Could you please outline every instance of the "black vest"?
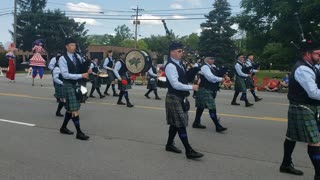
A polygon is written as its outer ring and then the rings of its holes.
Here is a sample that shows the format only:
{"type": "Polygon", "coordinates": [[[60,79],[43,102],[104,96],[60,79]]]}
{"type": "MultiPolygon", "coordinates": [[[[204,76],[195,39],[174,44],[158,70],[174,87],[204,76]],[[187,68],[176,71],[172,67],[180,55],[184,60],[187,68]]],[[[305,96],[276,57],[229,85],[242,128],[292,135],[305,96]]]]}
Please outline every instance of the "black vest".
{"type": "MultiPolygon", "coordinates": [[[[244,73],[245,65],[240,63],[238,60],[235,65],[237,64],[238,64],[243,68],[241,69],[244,74],[245,72],[244,73]]],[[[243,77],[241,76],[240,76],[235,68],[235,66],[234,67],[235,75],[239,77],[243,77]]],[[[246,74],[247,74],[247,73],[246,72],[246,74]]]]}
{"type": "MultiPolygon", "coordinates": [[[[207,80],[205,76],[202,74],[200,74],[201,81],[199,85],[199,87],[202,87],[209,90],[214,91],[214,92],[219,90],[219,82],[213,83],[207,80]]],[[[214,67],[210,67],[209,65],[205,64],[200,67],[207,66],[210,68],[211,72],[214,76],[218,76],[218,70],[214,67]]]]}
{"type": "MultiPolygon", "coordinates": [[[[171,63],[172,64],[176,67],[178,74],[178,81],[182,83],[183,84],[188,84],[188,81],[186,77],[186,69],[187,68],[183,67],[185,69],[183,69],[178,65],[170,59],[169,59],[167,64],[166,66],[171,63]]],[[[166,81],[168,89],[168,93],[173,94],[182,98],[188,97],[190,94],[190,92],[188,91],[182,91],[174,89],[172,85],[170,84],[169,80],[166,81]]],[[[167,76],[166,78],[168,79],[167,76]]]]}
{"type": "Polygon", "coordinates": [[[114,60],[113,62],[110,57],[108,57],[109,63],[108,61],[107,67],[112,68],[113,68],[114,64],[114,60]]]}
{"type": "Polygon", "coordinates": [[[290,102],[301,104],[314,105],[320,105],[320,101],[313,99],[309,98],[308,94],[307,93],[299,83],[295,80],[294,75],[296,70],[301,66],[306,66],[312,70],[316,75],[316,82],[319,88],[319,77],[312,66],[304,61],[305,60],[299,60],[295,65],[291,74],[290,73],[289,82],[290,82],[289,85],[288,98],[290,102]]]}
{"type": "MultiPolygon", "coordinates": [[[[151,67],[154,74],[157,74],[156,68],[152,66],[153,67],[151,67]]],[[[149,75],[149,78],[153,78],[153,76],[149,75]]]]}
{"type": "MultiPolygon", "coordinates": [[[[71,74],[81,74],[81,64],[82,64],[80,60],[77,56],[78,55],[74,54],[76,59],[76,64],[74,64],[72,60],[71,60],[67,54],[65,54],[64,57],[67,63],[68,68],[68,72],[71,74]]],[[[74,84],[75,84],[79,81],[77,80],[64,79],[64,82],[68,82],[74,84]]]]}
{"type": "Polygon", "coordinates": [[[98,66],[93,62],[90,63],[94,65],[94,67],[92,69],[93,72],[97,74],[99,71],[98,66]]]}
{"type": "Polygon", "coordinates": [[[120,64],[121,62],[121,67],[119,71],[118,72],[120,76],[124,76],[128,75],[126,74],[128,70],[125,64],[122,60],[119,60],[120,64]]]}

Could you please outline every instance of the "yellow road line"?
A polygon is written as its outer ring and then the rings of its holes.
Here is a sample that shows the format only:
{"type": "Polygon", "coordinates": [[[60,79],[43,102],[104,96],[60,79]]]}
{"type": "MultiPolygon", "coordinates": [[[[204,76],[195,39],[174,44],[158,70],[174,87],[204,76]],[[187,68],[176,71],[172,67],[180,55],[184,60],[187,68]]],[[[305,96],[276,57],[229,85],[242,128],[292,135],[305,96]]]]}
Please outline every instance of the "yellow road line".
{"type": "MultiPolygon", "coordinates": [[[[222,114],[217,114],[223,117],[230,117],[235,118],[250,119],[263,120],[274,121],[283,122],[287,122],[287,120],[286,118],[270,117],[249,116],[240,115],[232,114],[228,114],[220,113],[222,114]]],[[[22,94],[6,93],[0,93],[0,97],[1,96],[20,97],[34,99],[52,100],[56,100],[53,98],[39,97],[27,95],[22,94]]],[[[158,110],[165,110],[165,109],[160,107],[144,106],[134,106],[137,108],[147,109],[158,110]]],[[[118,105],[113,103],[95,102],[87,102],[85,103],[92,104],[109,105],[113,106],[117,106],[118,105]]],[[[194,111],[189,111],[189,112],[193,113],[197,113],[194,111]]]]}

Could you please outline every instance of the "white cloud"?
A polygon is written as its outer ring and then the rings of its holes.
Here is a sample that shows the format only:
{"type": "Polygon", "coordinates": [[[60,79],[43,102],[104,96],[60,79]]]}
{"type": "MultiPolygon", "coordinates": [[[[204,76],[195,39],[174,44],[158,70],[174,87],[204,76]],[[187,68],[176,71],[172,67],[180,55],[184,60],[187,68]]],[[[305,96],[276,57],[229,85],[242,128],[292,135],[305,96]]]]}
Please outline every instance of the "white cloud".
{"type": "Polygon", "coordinates": [[[147,14],[143,14],[143,15],[138,18],[141,19],[148,19],[146,20],[140,20],[141,24],[152,25],[160,25],[162,24],[161,19],[163,19],[159,16],[155,16],[147,14]],[[149,19],[151,20],[148,20],[149,19]]]}
{"type": "Polygon", "coordinates": [[[183,19],[187,18],[187,17],[179,15],[175,15],[171,17],[174,19],[183,19]]]}
{"type": "Polygon", "coordinates": [[[83,3],[85,2],[82,2],[78,3],[68,3],[66,4],[66,8],[71,11],[75,11],[88,12],[103,12],[101,7],[93,4],[83,3]]]}
{"type": "Polygon", "coordinates": [[[73,19],[77,22],[81,22],[80,23],[86,22],[86,25],[97,26],[98,25],[102,25],[102,24],[94,19],[86,18],[75,18],[73,19]]]}
{"type": "Polygon", "coordinates": [[[181,9],[184,7],[180,4],[178,3],[174,3],[170,5],[170,8],[175,9],[181,9]]]}
{"type": "Polygon", "coordinates": [[[239,29],[239,25],[237,24],[233,24],[231,27],[232,29],[237,30],[239,29]]]}

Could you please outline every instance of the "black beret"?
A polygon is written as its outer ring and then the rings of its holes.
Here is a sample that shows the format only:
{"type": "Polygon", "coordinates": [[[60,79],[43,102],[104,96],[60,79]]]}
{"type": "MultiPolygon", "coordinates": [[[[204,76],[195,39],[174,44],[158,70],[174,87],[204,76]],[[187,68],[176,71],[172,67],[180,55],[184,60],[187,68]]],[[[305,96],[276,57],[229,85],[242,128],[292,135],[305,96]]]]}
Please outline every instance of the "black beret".
{"type": "Polygon", "coordinates": [[[169,47],[169,51],[172,51],[178,49],[182,49],[183,48],[183,44],[182,44],[178,42],[172,42],[169,47]]]}

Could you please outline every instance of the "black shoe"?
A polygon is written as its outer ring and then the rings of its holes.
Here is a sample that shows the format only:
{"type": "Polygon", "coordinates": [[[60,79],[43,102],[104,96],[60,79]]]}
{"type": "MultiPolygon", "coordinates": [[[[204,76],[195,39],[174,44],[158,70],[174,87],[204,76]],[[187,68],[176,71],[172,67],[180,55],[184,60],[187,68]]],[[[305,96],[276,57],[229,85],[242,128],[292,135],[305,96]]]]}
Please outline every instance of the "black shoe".
{"type": "Polygon", "coordinates": [[[255,104],[252,104],[248,102],[249,103],[246,103],[245,107],[250,107],[254,105],[255,104]]]}
{"type": "Polygon", "coordinates": [[[219,133],[227,130],[227,128],[221,126],[216,128],[216,132],[220,132],[219,133]]]}
{"type": "Polygon", "coordinates": [[[100,98],[101,99],[105,98],[105,96],[103,95],[101,95],[100,98]]]}
{"type": "Polygon", "coordinates": [[[114,97],[118,97],[120,95],[116,93],[113,94],[114,97]]]}
{"type": "Polygon", "coordinates": [[[63,113],[62,115],[61,112],[56,112],[56,116],[60,117],[64,117],[63,113]]]}
{"type": "Polygon", "coordinates": [[[128,104],[127,102],[127,107],[131,107],[130,108],[135,106],[129,102],[128,104]]]}
{"type": "Polygon", "coordinates": [[[199,123],[193,123],[192,127],[194,128],[201,129],[206,129],[206,126],[203,125],[199,123]]]}
{"type": "Polygon", "coordinates": [[[240,104],[236,102],[231,102],[231,105],[234,105],[239,106],[240,104]]]}
{"type": "Polygon", "coordinates": [[[110,94],[108,92],[104,92],[104,95],[109,96],[110,94]]]}
{"type": "Polygon", "coordinates": [[[256,97],[255,100],[255,102],[261,101],[263,98],[256,97]]]}
{"type": "Polygon", "coordinates": [[[161,100],[161,98],[159,97],[155,97],[156,100],[161,100]]]}
{"type": "Polygon", "coordinates": [[[118,101],[117,104],[120,105],[127,105],[121,101],[118,101]]]}
{"type": "Polygon", "coordinates": [[[95,98],[96,97],[92,95],[88,96],[91,98],[95,98]]]}
{"type": "Polygon", "coordinates": [[[293,164],[289,165],[291,166],[287,166],[281,165],[280,168],[280,172],[285,173],[296,175],[300,175],[299,176],[303,175],[303,172],[301,170],[295,169],[293,164]]]}
{"type": "Polygon", "coordinates": [[[78,133],[77,132],[76,138],[80,140],[88,140],[89,138],[90,137],[86,135],[82,132],[78,133]]]}
{"type": "Polygon", "coordinates": [[[60,133],[63,134],[72,135],[75,133],[66,128],[60,128],[60,133]]]}
{"type": "Polygon", "coordinates": [[[149,99],[150,99],[149,95],[145,94],[144,96],[149,99]]]}
{"type": "Polygon", "coordinates": [[[178,153],[182,153],[182,151],[173,145],[168,146],[167,144],[165,150],[169,152],[178,153]]]}
{"type": "Polygon", "coordinates": [[[203,154],[195,151],[196,150],[191,149],[187,152],[186,153],[186,157],[189,159],[195,159],[200,158],[204,156],[203,154]]]}

